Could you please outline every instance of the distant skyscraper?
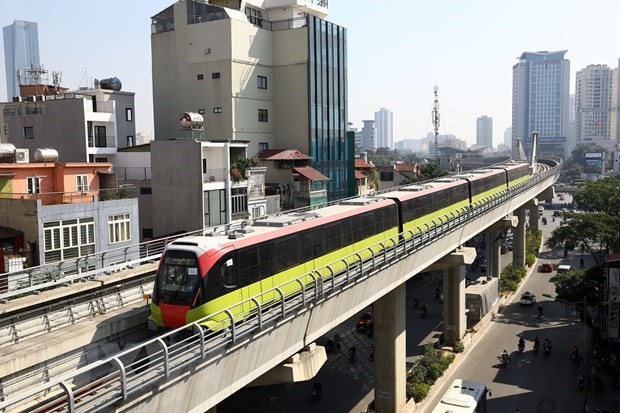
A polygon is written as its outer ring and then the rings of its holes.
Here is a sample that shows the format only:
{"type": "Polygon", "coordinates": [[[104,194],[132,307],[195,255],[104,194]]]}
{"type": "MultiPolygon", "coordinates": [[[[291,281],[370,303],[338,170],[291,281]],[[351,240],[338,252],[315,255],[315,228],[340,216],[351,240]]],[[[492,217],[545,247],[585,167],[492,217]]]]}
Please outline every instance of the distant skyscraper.
{"type": "Polygon", "coordinates": [[[382,148],[387,148],[394,149],[393,138],[393,112],[385,108],[381,108],[378,112],[375,112],[376,131],[377,137],[377,147],[382,148]]]}
{"type": "Polygon", "coordinates": [[[539,155],[553,154],[558,152],[567,150],[566,140],[568,133],[570,71],[570,61],[565,58],[566,50],[554,52],[524,52],[519,58],[519,62],[513,66],[512,128],[513,138],[513,155],[517,155],[516,139],[521,138],[526,154],[530,157],[532,142],[532,132],[539,131],[539,155]]]}
{"type": "Polygon", "coordinates": [[[37,23],[17,20],[13,24],[3,28],[6,78],[7,80],[7,100],[11,101],[13,97],[20,95],[17,74],[18,69],[23,74],[23,69],[30,68],[40,69],[38,33],[38,28],[37,23]]]}
{"type": "Polygon", "coordinates": [[[493,135],[492,118],[485,115],[477,118],[476,138],[476,146],[493,146],[493,135]]]}
{"type": "Polygon", "coordinates": [[[506,147],[511,148],[512,148],[512,127],[511,129],[510,127],[506,129],[504,133],[504,140],[503,142],[506,147]]]}
{"type": "Polygon", "coordinates": [[[576,73],[575,100],[575,144],[593,143],[613,148],[613,144],[609,145],[611,136],[611,130],[612,116],[616,116],[612,109],[612,70],[605,65],[590,65],[576,73]]]}
{"type": "Polygon", "coordinates": [[[376,122],[373,120],[363,120],[364,125],[362,129],[362,148],[365,149],[374,150],[378,148],[377,144],[376,129],[376,122]]]}

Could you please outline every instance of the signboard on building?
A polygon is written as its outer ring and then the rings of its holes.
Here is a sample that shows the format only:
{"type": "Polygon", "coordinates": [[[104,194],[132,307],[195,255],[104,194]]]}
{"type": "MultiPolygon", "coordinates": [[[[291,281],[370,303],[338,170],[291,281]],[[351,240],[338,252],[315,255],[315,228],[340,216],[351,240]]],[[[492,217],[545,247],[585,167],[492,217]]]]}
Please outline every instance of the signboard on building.
{"type": "Polygon", "coordinates": [[[587,174],[601,174],[605,171],[603,170],[604,166],[604,153],[598,152],[594,153],[585,153],[585,159],[584,172],[587,174]]]}

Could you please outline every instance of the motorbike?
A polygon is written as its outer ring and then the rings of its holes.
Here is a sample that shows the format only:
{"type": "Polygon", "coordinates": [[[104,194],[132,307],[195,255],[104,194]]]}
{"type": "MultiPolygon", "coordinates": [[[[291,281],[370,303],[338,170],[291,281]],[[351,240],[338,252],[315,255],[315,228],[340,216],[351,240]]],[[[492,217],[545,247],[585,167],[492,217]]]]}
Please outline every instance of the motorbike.
{"type": "Polygon", "coordinates": [[[355,346],[353,346],[349,348],[349,362],[353,362],[355,359],[356,354],[356,350],[355,346]]]}
{"type": "Polygon", "coordinates": [[[543,346],[545,354],[549,354],[551,350],[552,347],[550,343],[549,342],[545,342],[543,346]]]}
{"type": "Polygon", "coordinates": [[[520,342],[518,345],[518,349],[521,354],[523,353],[525,348],[525,344],[520,342]]]}
{"type": "Polygon", "coordinates": [[[312,392],[312,400],[317,400],[319,399],[321,395],[322,387],[321,383],[317,380],[313,385],[312,392]]]}
{"type": "Polygon", "coordinates": [[[420,314],[421,312],[421,318],[425,318],[427,314],[427,309],[426,305],[423,304],[421,307],[420,314]]]}
{"type": "Polygon", "coordinates": [[[538,318],[541,319],[543,315],[543,310],[542,306],[539,306],[538,309],[538,318]]]}
{"type": "Polygon", "coordinates": [[[536,353],[538,352],[539,348],[539,344],[538,342],[534,342],[533,348],[533,352],[536,353]]]}
{"type": "Polygon", "coordinates": [[[501,353],[498,357],[498,358],[503,366],[506,367],[507,367],[509,363],[511,358],[509,354],[507,353],[501,353]]]}

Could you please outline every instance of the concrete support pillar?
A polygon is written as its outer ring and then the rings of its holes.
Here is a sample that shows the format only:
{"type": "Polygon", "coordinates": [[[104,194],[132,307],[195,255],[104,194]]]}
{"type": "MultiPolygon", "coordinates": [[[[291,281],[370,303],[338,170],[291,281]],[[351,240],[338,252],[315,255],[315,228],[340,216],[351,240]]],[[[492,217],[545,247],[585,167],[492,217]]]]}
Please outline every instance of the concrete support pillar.
{"type": "MultiPolygon", "coordinates": [[[[514,231],[514,236],[513,243],[514,247],[513,252],[513,263],[520,266],[525,266],[525,251],[526,225],[526,206],[522,206],[515,211],[518,221],[514,231]]],[[[535,216],[534,219],[538,219],[535,216]]]]}
{"type": "Polygon", "coordinates": [[[466,331],[465,302],[465,283],[466,269],[465,265],[460,265],[444,270],[444,341],[446,345],[452,346],[465,335],[466,331]]]}
{"type": "Polygon", "coordinates": [[[495,277],[498,277],[501,271],[501,247],[500,230],[496,229],[491,230],[487,230],[485,233],[485,243],[486,247],[485,255],[487,262],[487,275],[495,277]]]}
{"type": "Polygon", "coordinates": [[[405,369],[406,359],[406,292],[404,283],[374,303],[374,317],[375,373],[375,410],[387,413],[394,413],[402,411],[406,403],[406,373],[405,369]]]}
{"type": "Polygon", "coordinates": [[[538,207],[536,203],[528,203],[529,208],[529,218],[530,230],[531,228],[534,233],[537,233],[539,228],[539,224],[540,220],[539,221],[538,207]]]}
{"type": "Polygon", "coordinates": [[[443,284],[444,302],[443,306],[444,320],[444,343],[452,347],[456,341],[461,339],[465,335],[466,329],[465,304],[465,284],[466,266],[472,263],[476,256],[476,252],[475,248],[465,247],[457,250],[445,256],[431,266],[425,271],[444,270],[443,284]]]}
{"type": "Polygon", "coordinates": [[[487,274],[494,277],[499,277],[501,273],[501,237],[500,239],[501,232],[508,228],[514,227],[517,223],[517,217],[511,216],[500,220],[488,228],[487,229],[485,235],[487,266],[487,274]]]}

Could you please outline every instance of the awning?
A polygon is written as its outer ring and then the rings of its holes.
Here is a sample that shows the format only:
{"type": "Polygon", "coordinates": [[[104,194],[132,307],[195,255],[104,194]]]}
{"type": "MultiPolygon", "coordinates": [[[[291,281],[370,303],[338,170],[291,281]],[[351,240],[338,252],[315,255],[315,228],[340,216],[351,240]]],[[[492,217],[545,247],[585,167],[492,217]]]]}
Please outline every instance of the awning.
{"type": "Polygon", "coordinates": [[[301,166],[293,168],[294,172],[299,174],[311,181],[329,181],[330,179],[319,172],[313,168],[308,166],[301,166]]]}
{"type": "Polygon", "coordinates": [[[360,172],[356,170],[355,173],[355,178],[358,179],[366,179],[367,177],[367,176],[360,172]]]}

